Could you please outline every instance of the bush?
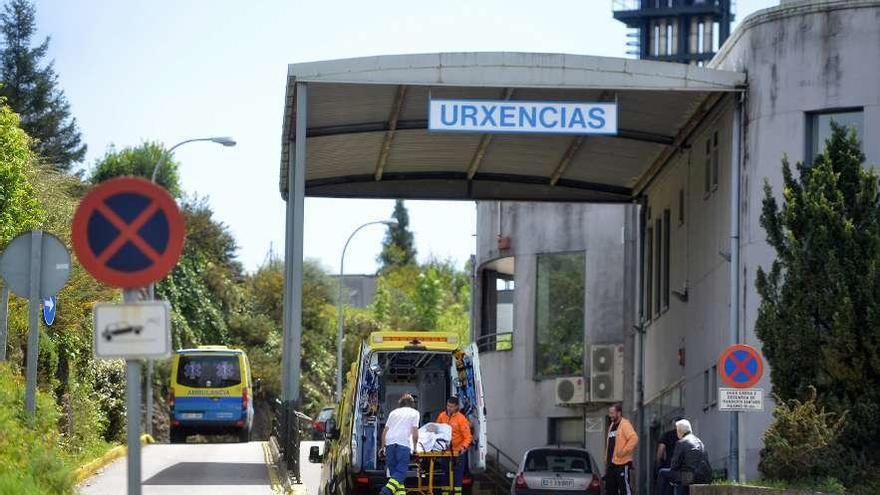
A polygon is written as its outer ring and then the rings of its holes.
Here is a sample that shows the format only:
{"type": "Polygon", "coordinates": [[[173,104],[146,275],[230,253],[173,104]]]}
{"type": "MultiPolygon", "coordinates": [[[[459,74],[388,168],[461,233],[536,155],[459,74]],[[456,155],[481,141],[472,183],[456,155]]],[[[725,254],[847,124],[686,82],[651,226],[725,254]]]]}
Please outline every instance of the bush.
{"type": "Polygon", "coordinates": [[[795,399],[788,401],[777,400],[779,404],[774,411],[774,421],[764,436],[764,447],[761,452],[759,470],[766,479],[794,482],[824,479],[834,474],[839,458],[836,452],[837,441],[845,424],[846,413],[838,416],[827,412],[817,404],[816,391],[811,387],[809,400],[803,401],[795,399]]]}
{"type": "Polygon", "coordinates": [[[0,493],[31,494],[66,494],[73,493],[73,470],[65,464],[63,454],[58,446],[59,442],[57,428],[59,414],[50,397],[38,392],[36,413],[32,419],[24,414],[24,384],[21,376],[15,373],[7,363],[0,363],[0,447],[0,493]]]}

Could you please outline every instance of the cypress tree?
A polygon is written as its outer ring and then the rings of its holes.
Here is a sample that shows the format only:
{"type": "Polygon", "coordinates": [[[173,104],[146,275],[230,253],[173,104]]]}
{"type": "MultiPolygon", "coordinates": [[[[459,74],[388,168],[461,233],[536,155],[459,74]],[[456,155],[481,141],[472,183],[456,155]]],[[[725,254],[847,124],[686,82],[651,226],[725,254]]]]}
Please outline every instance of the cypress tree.
{"type": "Polygon", "coordinates": [[[392,216],[398,224],[389,226],[383,241],[383,247],[378,259],[381,265],[379,272],[384,272],[391,268],[399,266],[416,265],[416,250],[414,246],[414,237],[412,233],[409,229],[409,221],[408,212],[402,200],[396,200],[394,210],[392,216]]]}
{"type": "Polygon", "coordinates": [[[21,116],[21,126],[34,141],[33,146],[37,154],[58,170],[69,171],[73,164],[82,161],[86,152],[86,145],[82,143],[76,119],[71,116],[70,106],[62,90],[58,88],[58,79],[53,62],[43,63],[48,51],[49,37],[36,46],[32,46],[32,39],[36,33],[36,10],[34,5],[26,0],[11,0],[0,14],[0,34],[2,41],[0,52],[0,96],[6,97],[7,104],[21,116]]]}
{"type": "Polygon", "coordinates": [[[814,386],[819,406],[835,413],[849,412],[844,435],[859,440],[845,442],[840,475],[854,481],[875,470],[868,467],[880,465],[880,364],[880,197],[877,171],[864,165],[865,158],[855,133],[833,124],[833,132],[824,152],[810,165],[796,163],[796,177],[787,160],[783,160],[783,204],[779,206],[770,186],[765,182],[761,224],[767,232],[768,242],[777,254],[768,273],[759,267],[756,284],[761,299],[756,324],[756,333],[763,343],[763,352],[772,368],[773,392],[784,401],[806,397],[814,386]]]}

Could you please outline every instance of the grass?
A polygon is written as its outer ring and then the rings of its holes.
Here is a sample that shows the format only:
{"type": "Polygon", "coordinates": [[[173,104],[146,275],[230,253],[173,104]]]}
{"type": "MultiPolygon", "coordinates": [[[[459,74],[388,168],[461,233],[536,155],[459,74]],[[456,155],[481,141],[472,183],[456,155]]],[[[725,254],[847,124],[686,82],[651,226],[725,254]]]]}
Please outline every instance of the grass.
{"type": "Polygon", "coordinates": [[[714,483],[721,485],[730,485],[759,487],[783,490],[792,490],[811,491],[832,494],[846,494],[846,489],[839,481],[830,477],[816,480],[803,480],[792,482],[777,480],[751,480],[744,483],[739,483],[728,481],[719,481],[714,483]]]}

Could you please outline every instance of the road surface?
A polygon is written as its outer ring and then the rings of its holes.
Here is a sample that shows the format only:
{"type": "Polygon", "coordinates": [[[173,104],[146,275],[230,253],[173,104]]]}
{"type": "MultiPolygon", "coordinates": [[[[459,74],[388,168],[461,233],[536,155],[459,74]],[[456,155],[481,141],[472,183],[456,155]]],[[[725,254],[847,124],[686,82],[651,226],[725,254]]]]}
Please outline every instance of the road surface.
{"type": "Polygon", "coordinates": [[[308,460],[309,448],[312,446],[318,446],[323,450],[324,442],[314,441],[309,441],[305,442],[301,442],[300,455],[300,464],[301,468],[302,484],[292,486],[293,490],[296,495],[318,495],[318,489],[320,481],[321,471],[321,464],[311,464],[308,460]]]}
{"type": "MultiPolygon", "coordinates": [[[[281,492],[276,483],[274,489],[270,478],[265,442],[252,442],[245,444],[236,443],[220,444],[157,444],[145,446],[142,451],[142,495],[182,494],[187,495],[227,495],[237,494],[270,495],[281,492]]],[[[81,495],[124,495],[127,489],[126,476],[126,458],[113,462],[93,477],[85,481],[79,488],[81,495]]]]}

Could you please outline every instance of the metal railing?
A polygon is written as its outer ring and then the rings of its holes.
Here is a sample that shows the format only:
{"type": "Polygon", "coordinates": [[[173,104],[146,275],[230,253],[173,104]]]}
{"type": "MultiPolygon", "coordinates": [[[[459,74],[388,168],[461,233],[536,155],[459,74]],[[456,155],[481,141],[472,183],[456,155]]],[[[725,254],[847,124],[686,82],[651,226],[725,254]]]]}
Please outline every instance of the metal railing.
{"type": "Polygon", "coordinates": [[[518,462],[504,452],[498,447],[490,442],[486,442],[489,450],[487,454],[487,468],[484,474],[484,478],[492,483],[494,489],[493,492],[499,494],[508,494],[513,480],[507,479],[507,473],[514,472],[518,469],[518,462]]]}
{"type": "Polygon", "coordinates": [[[479,336],[476,340],[479,352],[510,351],[513,347],[513,332],[503,332],[499,333],[489,334],[479,336]]]}
{"type": "Polygon", "coordinates": [[[291,401],[286,408],[281,399],[277,398],[271,402],[273,411],[271,435],[277,439],[281,457],[286,465],[287,471],[293,483],[301,484],[300,447],[300,442],[303,437],[303,425],[311,426],[312,420],[309,416],[295,409],[291,401]]]}
{"type": "Polygon", "coordinates": [[[613,0],[612,5],[613,11],[633,11],[645,9],[660,9],[684,7],[708,7],[720,5],[719,0],[613,0]]]}

